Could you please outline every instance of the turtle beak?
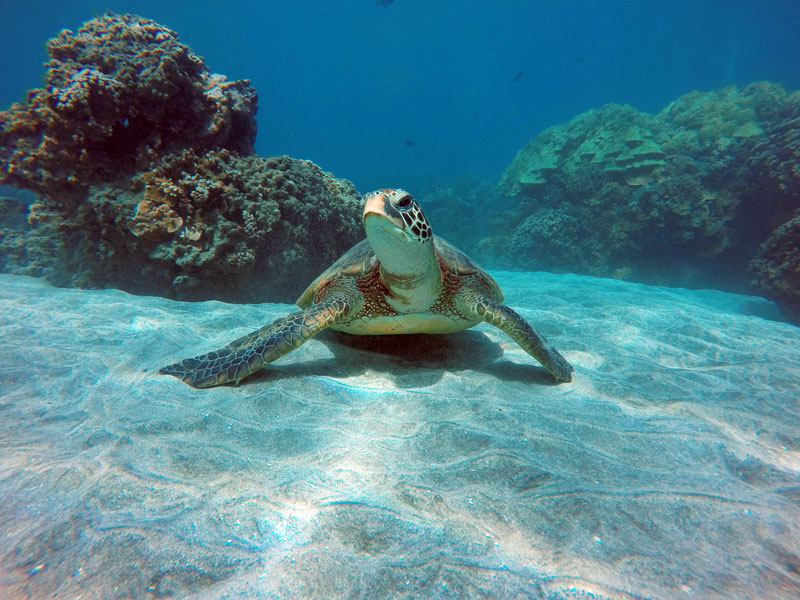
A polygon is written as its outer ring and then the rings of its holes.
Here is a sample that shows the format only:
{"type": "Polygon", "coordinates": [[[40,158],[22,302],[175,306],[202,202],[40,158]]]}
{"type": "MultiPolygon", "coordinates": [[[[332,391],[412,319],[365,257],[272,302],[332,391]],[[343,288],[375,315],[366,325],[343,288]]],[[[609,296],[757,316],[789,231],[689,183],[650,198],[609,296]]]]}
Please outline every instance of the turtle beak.
{"type": "Polygon", "coordinates": [[[377,216],[389,221],[393,225],[401,230],[404,229],[404,224],[402,219],[395,208],[391,204],[389,197],[382,189],[378,191],[369,193],[365,197],[365,203],[362,216],[362,220],[366,223],[368,216],[373,215],[377,216]]]}
{"type": "Polygon", "coordinates": [[[362,218],[366,219],[367,214],[376,214],[385,217],[390,206],[388,195],[380,191],[376,192],[372,192],[366,195],[362,218]]]}

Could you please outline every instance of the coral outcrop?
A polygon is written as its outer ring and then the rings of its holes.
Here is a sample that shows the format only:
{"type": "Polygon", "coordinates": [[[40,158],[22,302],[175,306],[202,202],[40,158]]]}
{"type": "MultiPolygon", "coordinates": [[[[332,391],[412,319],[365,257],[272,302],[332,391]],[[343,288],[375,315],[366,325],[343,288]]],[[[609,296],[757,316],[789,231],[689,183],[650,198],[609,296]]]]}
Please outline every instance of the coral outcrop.
{"type": "MultiPolygon", "coordinates": [[[[545,190],[566,173],[582,171],[581,178],[594,173],[610,180],[639,187],[656,168],[664,165],[666,154],[661,145],[668,139],[667,128],[656,118],[639,112],[627,105],[607,105],[601,109],[589,111],[570,122],[567,126],[550,128],[525,146],[503,176],[501,184],[508,195],[535,195],[545,190]]],[[[565,182],[566,185],[575,185],[581,182],[565,182]]]]}
{"type": "Polygon", "coordinates": [[[210,73],[201,58],[180,42],[176,33],[152,21],[135,16],[109,14],[86,23],[75,33],[66,30],[48,43],[46,86],[29,92],[26,100],[0,113],[0,183],[34,191],[40,196],[29,208],[30,231],[13,230],[0,244],[6,270],[44,276],[56,284],[89,287],[113,286],[131,291],[191,299],[215,298],[236,301],[293,300],[307,282],[362,236],[359,221],[359,197],[351,183],[336,178],[309,162],[285,157],[263,158],[253,155],[257,95],[246,80],[228,81],[224,76],[210,73]]]}
{"type": "Polygon", "coordinates": [[[294,300],[312,278],[364,235],[359,223],[360,197],[349,182],[334,177],[310,162],[286,157],[239,156],[224,149],[199,155],[192,150],[166,156],[152,170],[92,187],[67,222],[61,204],[43,196],[29,208],[29,220],[35,227],[29,235],[26,267],[15,269],[17,273],[41,274],[57,285],[80,287],[114,287],[134,292],[197,300],[212,298],[231,301],[294,300]],[[55,243],[55,256],[44,251],[55,243]]]}
{"type": "Polygon", "coordinates": [[[786,315],[796,323],[800,324],[800,210],[793,218],[777,228],[761,246],[750,266],[755,276],[754,285],[763,292],[765,296],[775,301],[782,309],[786,315]]]}
{"type": "Polygon", "coordinates": [[[509,267],[572,271],[674,285],[717,285],[736,290],[745,289],[748,282],[747,266],[760,244],[800,206],[798,171],[800,92],[788,93],[779,85],[759,81],[744,88],[731,87],[710,93],[693,92],[677,99],[657,115],[644,114],[627,105],[610,105],[582,114],[566,124],[549,128],[522,148],[499,182],[505,195],[517,198],[516,223],[510,230],[497,230],[482,243],[494,249],[509,267]]]}
{"type": "Polygon", "coordinates": [[[27,222],[28,204],[17,198],[0,196],[0,271],[7,271],[14,265],[24,261],[26,253],[26,234],[30,229],[27,222]]]}
{"type": "Polygon", "coordinates": [[[257,95],[247,80],[229,81],[222,75],[211,74],[200,57],[179,41],[176,33],[147,19],[129,15],[106,15],[88,22],[76,32],[64,30],[46,45],[50,56],[43,88],[29,91],[27,99],[0,113],[0,182],[46,194],[81,191],[93,183],[112,180],[122,172],[139,170],[164,153],[191,147],[198,151],[224,147],[243,154],[252,153],[256,132],[257,95]]]}

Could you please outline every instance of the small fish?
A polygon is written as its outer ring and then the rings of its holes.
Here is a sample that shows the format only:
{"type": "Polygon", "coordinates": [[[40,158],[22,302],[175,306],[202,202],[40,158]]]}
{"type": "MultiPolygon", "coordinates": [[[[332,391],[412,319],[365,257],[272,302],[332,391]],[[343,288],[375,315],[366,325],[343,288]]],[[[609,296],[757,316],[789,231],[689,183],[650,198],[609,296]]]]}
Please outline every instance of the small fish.
{"type": "Polygon", "coordinates": [[[510,83],[515,83],[521,80],[523,77],[525,73],[524,71],[519,71],[511,78],[510,83]]]}
{"type": "Polygon", "coordinates": [[[404,143],[405,146],[409,147],[414,146],[416,145],[416,141],[412,139],[406,139],[404,143]]]}

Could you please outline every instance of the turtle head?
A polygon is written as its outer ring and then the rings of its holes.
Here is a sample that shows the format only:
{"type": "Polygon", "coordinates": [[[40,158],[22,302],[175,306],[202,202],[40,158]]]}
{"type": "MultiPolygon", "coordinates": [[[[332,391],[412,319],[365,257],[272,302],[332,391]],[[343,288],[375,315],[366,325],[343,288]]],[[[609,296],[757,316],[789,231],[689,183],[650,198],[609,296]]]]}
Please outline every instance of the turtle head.
{"type": "Polygon", "coordinates": [[[415,199],[403,189],[383,189],[364,195],[363,221],[367,237],[381,264],[387,269],[393,272],[410,272],[424,268],[433,257],[433,234],[427,219],[415,199]]]}

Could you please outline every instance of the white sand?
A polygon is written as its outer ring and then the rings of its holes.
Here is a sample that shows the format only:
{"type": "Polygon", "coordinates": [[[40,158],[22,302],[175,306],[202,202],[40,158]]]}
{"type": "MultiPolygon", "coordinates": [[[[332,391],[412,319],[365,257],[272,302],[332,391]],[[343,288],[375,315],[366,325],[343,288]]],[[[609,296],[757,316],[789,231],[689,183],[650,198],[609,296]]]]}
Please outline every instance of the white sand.
{"type": "Polygon", "coordinates": [[[486,325],[452,336],[357,338],[326,332],[242,385],[200,391],[154,372],[159,366],[215,348],[285,313],[290,306],[175,302],[112,291],[61,290],[29,278],[0,275],[0,598],[140,598],[172,595],[179,598],[411,598],[800,598],[800,328],[767,318],[775,309],[761,298],[649,287],[587,277],[496,273],[509,304],[519,309],[577,367],[573,384],[553,386],[544,370],[500,332],[486,325]]]}

